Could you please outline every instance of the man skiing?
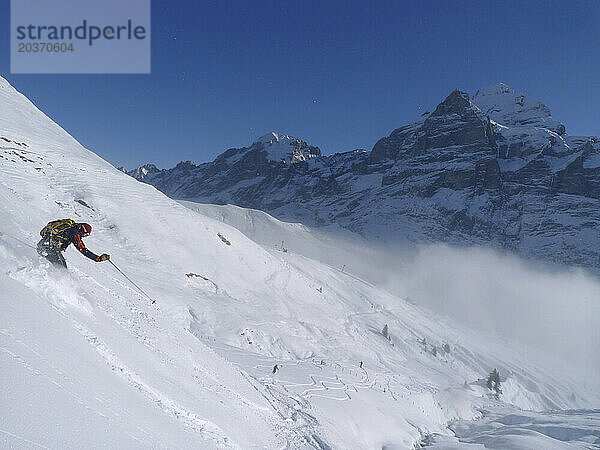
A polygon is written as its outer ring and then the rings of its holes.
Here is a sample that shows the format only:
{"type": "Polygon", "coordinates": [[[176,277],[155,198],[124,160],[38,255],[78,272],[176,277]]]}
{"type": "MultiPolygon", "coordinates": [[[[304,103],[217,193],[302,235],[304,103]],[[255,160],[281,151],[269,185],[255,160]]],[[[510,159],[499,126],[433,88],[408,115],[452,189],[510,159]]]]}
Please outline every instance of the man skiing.
{"type": "Polygon", "coordinates": [[[50,222],[41,230],[40,234],[42,238],[37,245],[37,250],[39,254],[49,260],[54,266],[67,268],[66,260],[62,254],[71,243],[85,256],[97,262],[105,261],[110,259],[109,254],[103,254],[99,256],[87,249],[83,243],[82,238],[90,235],[92,227],[86,223],[77,223],[70,219],[63,219],[50,222]]]}

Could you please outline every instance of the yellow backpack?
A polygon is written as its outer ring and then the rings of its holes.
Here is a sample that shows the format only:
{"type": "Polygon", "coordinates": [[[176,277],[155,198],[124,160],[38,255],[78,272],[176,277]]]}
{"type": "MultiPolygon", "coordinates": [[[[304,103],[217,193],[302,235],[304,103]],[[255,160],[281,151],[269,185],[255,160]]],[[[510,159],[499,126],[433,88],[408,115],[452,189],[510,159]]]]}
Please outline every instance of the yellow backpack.
{"type": "Polygon", "coordinates": [[[47,224],[40,232],[41,237],[47,239],[50,244],[54,240],[59,241],[63,241],[67,239],[61,234],[65,231],[73,227],[78,223],[70,219],[62,219],[60,220],[52,221],[47,224]]]}

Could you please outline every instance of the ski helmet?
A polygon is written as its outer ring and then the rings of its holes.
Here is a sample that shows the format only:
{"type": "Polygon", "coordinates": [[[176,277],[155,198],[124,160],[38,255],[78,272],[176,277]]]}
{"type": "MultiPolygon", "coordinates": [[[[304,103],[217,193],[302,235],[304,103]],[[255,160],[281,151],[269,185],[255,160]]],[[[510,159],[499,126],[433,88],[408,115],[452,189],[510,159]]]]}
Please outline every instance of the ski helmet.
{"type": "Polygon", "coordinates": [[[85,223],[81,223],[79,224],[78,225],[78,230],[81,235],[85,237],[85,236],[89,236],[91,234],[92,228],[89,224],[85,223]]]}

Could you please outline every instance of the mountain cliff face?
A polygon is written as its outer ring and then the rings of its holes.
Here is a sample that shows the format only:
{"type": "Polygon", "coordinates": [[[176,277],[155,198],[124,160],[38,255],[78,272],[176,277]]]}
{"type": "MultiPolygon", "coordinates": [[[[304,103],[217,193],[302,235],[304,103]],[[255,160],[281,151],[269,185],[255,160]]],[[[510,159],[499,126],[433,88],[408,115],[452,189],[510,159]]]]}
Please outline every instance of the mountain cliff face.
{"type": "Polygon", "coordinates": [[[128,173],[138,179],[153,185],[171,197],[206,203],[231,204],[263,210],[285,220],[297,220],[313,226],[335,223],[373,239],[387,241],[441,241],[457,244],[487,244],[555,262],[594,267],[600,267],[600,145],[597,138],[568,136],[563,125],[552,118],[549,108],[539,101],[529,99],[502,83],[478,91],[471,99],[467,93],[455,90],[435,109],[378,141],[370,152],[359,150],[324,157],[318,148],[292,137],[271,133],[246,148],[228,150],[212,162],[198,165],[184,161],[171,170],[160,170],[150,165],[128,173]]]}

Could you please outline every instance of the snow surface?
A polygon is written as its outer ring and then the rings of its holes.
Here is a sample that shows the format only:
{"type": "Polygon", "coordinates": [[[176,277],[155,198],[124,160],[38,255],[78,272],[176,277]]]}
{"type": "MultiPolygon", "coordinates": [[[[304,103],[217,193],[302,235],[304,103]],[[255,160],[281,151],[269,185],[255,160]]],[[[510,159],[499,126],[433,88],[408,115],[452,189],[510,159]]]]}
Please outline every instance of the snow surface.
{"type": "Polygon", "coordinates": [[[538,100],[527,98],[523,94],[515,92],[515,90],[503,83],[497,83],[482,89],[478,90],[472,99],[473,103],[494,121],[505,126],[538,126],[556,131],[559,127],[560,123],[552,119],[550,109],[538,100]]]}
{"type": "MultiPolygon", "coordinates": [[[[138,182],[88,151],[0,78],[0,147],[0,357],[1,446],[13,448],[412,448],[429,436],[454,438],[447,425],[455,420],[470,421],[498,404],[512,410],[521,409],[594,408],[600,404],[598,388],[562,364],[560,373],[546,358],[450,322],[340,268],[350,250],[327,246],[327,239],[298,224],[295,248],[313,248],[309,256],[260,244],[233,226],[172,201],[152,187],[138,182]],[[71,248],[66,253],[70,271],[54,270],[32,250],[41,228],[50,220],[65,217],[93,224],[94,232],[85,242],[92,251],[111,253],[111,260],[158,302],[153,306],[108,263],[92,263],[71,248]],[[496,366],[511,398],[494,400],[481,381],[496,366]],[[328,249],[328,260],[320,261],[319,241],[328,249]],[[388,339],[381,332],[386,323],[390,329],[388,339]]],[[[265,216],[257,227],[286,233],[279,224],[265,216]]],[[[532,443],[539,444],[554,438],[550,432],[532,443]]]]}

